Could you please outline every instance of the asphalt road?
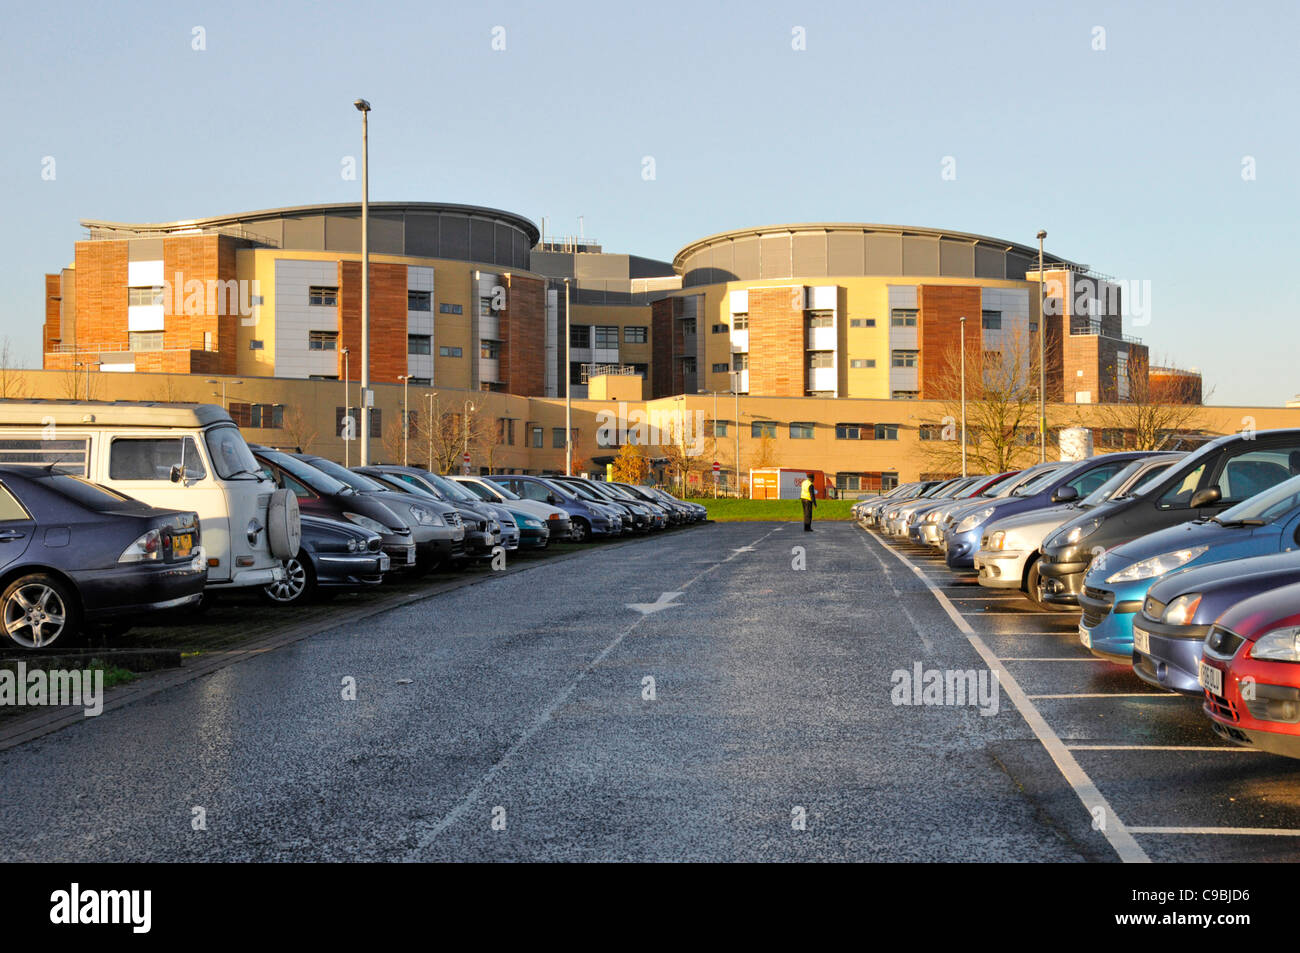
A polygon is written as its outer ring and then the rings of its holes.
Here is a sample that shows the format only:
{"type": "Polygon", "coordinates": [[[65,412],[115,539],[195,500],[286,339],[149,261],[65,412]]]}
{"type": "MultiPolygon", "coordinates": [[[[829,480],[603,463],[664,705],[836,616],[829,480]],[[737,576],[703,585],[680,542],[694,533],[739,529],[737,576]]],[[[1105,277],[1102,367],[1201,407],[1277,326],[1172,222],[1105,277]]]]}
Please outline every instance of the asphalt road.
{"type": "MultiPolygon", "coordinates": [[[[910,569],[880,542],[848,523],[822,524],[806,535],[797,524],[734,523],[711,525],[548,563],[331,629],[0,753],[0,860],[98,861],[121,860],[1117,860],[1113,834],[1096,830],[1087,807],[1006,687],[992,715],[971,704],[897,705],[897,671],[988,672],[987,661],[922,578],[929,577],[976,616],[985,644],[1005,659],[1087,655],[1067,638],[1069,620],[1032,615],[1008,596],[991,597],[932,565],[910,569]],[[344,679],[356,679],[356,700],[342,698],[344,679]],[[207,829],[193,829],[198,808],[207,829]]],[[[1200,783],[1232,784],[1243,769],[1276,796],[1270,822],[1285,826],[1296,813],[1290,761],[1230,751],[1191,764],[1179,750],[1132,752],[1106,748],[1073,752],[1122,823],[1167,823],[1156,803],[1174,801],[1190,816],[1207,815],[1200,783]],[[1151,791],[1151,774],[1167,769],[1177,784],[1151,791]]],[[[1137,738],[1156,744],[1215,745],[1186,701],[1070,698],[1082,677],[1097,691],[1142,692],[1123,673],[1098,663],[1002,662],[1064,744],[1137,738]]],[[[1223,838],[1136,836],[1153,859],[1218,858],[1223,838]]],[[[1292,850],[1289,837],[1257,837],[1232,854],[1292,850]]]]}

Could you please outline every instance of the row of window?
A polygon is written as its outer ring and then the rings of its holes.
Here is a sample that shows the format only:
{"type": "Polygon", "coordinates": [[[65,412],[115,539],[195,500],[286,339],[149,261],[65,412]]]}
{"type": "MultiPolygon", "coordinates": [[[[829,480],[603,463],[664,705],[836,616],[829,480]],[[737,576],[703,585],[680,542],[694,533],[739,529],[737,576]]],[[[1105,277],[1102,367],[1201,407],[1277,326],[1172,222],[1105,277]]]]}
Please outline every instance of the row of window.
{"type": "MultiPolygon", "coordinates": [[[[497,439],[498,443],[514,446],[516,441],[515,418],[498,418],[497,425],[497,439]]],[[[526,431],[527,447],[540,449],[545,446],[546,428],[540,425],[529,424],[526,431]]],[[[565,449],[565,427],[551,427],[551,449],[565,449]]],[[[579,431],[575,428],[571,431],[573,442],[577,444],[579,431]]]]}
{"type": "MultiPolygon", "coordinates": [[[[311,307],[338,307],[338,286],[314,286],[308,288],[308,302],[311,307]]],[[[415,312],[432,312],[433,296],[431,291],[407,290],[407,310],[415,312]]],[[[162,289],[131,288],[131,304],[162,304],[162,289]],[[157,300],[146,300],[152,292],[157,292],[157,300]]],[[[459,315],[463,313],[463,306],[459,304],[441,303],[439,307],[439,313],[459,315]]],[[[480,299],[480,314],[490,314],[492,310],[492,299],[488,297],[480,299]]]]}
{"type": "MultiPolygon", "coordinates": [[[[571,325],[570,330],[570,346],[576,348],[594,348],[615,349],[619,346],[619,327],[613,326],[571,325]]],[[[630,325],[623,328],[623,342],[627,344],[643,344],[648,342],[649,326],[638,326],[630,325]]]]}
{"type": "MultiPolygon", "coordinates": [[[[900,425],[892,423],[869,424],[841,423],[835,425],[835,439],[862,439],[897,440],[900,425]]],[[[813,439],[818,425],[813,422],[791,422],[787,425],[789,439],[813,439]]],[[[780,424],[775,421],[752,421],[751,426],[751,438],[775,438],[780,424]]],[[[731,422],[725,420],[705,421],[705,437],[726,437],[730,435],[731,422]]]]}

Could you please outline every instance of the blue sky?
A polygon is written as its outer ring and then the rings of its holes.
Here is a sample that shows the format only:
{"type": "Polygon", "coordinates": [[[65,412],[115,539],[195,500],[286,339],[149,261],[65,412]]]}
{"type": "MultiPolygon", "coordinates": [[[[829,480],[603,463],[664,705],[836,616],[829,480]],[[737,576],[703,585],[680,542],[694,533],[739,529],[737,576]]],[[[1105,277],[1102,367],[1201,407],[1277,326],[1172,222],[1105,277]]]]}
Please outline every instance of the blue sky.
{"type": "Polygon", "coordinates": [[[0,49],[8,116],[0,166],[6,216],[0,235],[0,328],[26,366],[38,366],[43,274],[70,262],[81,218],[154,221],[358,198],[358,184],[340,176],[342,157],[359,153],[358,95],[371,100],[371,194],[375,200],[439,200],[496,206],[547,221],[550,233],[576,233],[579,218],[606,249],[666,258],[697,237],[734,228],[791,221],[864,221],[950,228],[1033,244],[1038,228],[1049,230],[1048,249],[1125,280],[1151,282],[1150,323],[1129,330],[1150,344],[1153,359],[1202,369],[1214,404],[1278,404],[1299,392],[1300,298],[1294,281],[1300,224],[1297,13],[1295,4],[908,3],[726,3],[276,3],[27,4],[7,9],[0,49]],[[940,177],[945,155],[956,160],[956,180],[940,177]],[[803,27],[807,49],[792,49],[794,27],[803,27]],[[655,180],[642,178],[644,156],[654,157],[655,180]],[[497,26],[504,27],[505,50],[491,48],[497,26]],[[54,180],[41,178],[46,156],[54,157],[54,180]],[[1241,177],[1246,156],[1254,159],[1256,179],[1241,177]],[[204,32],[206,50],[192,49],[195,27],[204,32]],[[1104,28],[1105,50],[1093,50],[1096,27],[1104,28]]]}

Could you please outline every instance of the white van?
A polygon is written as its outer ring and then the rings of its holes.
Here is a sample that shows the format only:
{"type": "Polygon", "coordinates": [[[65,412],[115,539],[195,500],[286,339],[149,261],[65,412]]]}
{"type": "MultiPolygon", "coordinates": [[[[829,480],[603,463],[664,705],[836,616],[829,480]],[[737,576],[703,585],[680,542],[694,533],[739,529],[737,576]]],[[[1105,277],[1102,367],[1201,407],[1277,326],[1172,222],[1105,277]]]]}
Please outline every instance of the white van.
{"type": "Polygon", "coordinates": [[[292,493],[278,488],[261,470],[227,411],[215,405],[143,402],[97,402],[0,400],[0,463],[44,464],[73,473],[155,506],[198,512],[209,590],[263,585],[283,579],[282,559],[297,555],[300,539],[298,504],[292,493]]]}

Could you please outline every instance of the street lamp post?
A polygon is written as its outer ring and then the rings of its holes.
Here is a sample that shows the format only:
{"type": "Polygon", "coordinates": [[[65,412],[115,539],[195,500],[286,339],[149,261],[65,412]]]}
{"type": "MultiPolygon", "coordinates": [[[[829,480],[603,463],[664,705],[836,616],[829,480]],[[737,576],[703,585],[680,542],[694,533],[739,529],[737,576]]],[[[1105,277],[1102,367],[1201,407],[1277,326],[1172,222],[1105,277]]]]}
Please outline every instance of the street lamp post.
{"type": "Polygon", "coordinates": [[[402,426],[403,450],[403,466],[408,466],[408,446],[409,424],[408,393],[409,375],[402,375],[397,378],[403,382],[403,400],[402,411],[403,415],[402,426]]]}
{"type": "Polygon", "coordinates": [[[732,390],[735,400],[735,459],[736,485],[735,489],[737,498],[740,498],[740,416],[739,393],[740,371],[729,371],[729,379],[732,385],[732,390]]]}
{"type": "Polygon", "coordinates": [[[369,465],[370,417],[366,403],[370,385],[369,352],[369,246],[368,223],[368,114],[372,107],[365,99],[357,99],[354,103],[355,108],[362,113],[362,174],[363,182],[361,238],[362,249],[361,330],[361,369],[360,373],[361,407],[359,463],[363,466],[369,465]]]}
{"type": "Polygon", "coordinates": [[[344,347],[341,352],[344,364],[345,401],[343,424],[343,440],[345,448],[345,468],[350,468],[350,439],[349,432],[350,404],[350,386],[349,357],[350,351],[349,347],[344,347]]]}
{"type": "Polygon", "coordinates": [[[564,368],[565,390],[565,444],[566,454],[565,471],[567,476],[572,476],[572,439],[571,364],[570,286],[569,278],[564,278],[565,334],[565,361],[564,368]]]}
{"type": "Polygon", "coordinates": [[[428,472],[433,473],[433,428],[435,419],[434,416],[434,399],[437,395],[436,392],[431,392],[426,395],[429,402],[429,410],[428,425],[429,429],[428,448],[428,472]]]}
{"type": "MultiPolygon", "coordinates": [[[[469,414],[477,409],[473,402],[467,399],[464,403],[464,412],[462,420],[464,433],[464,446],[463,451],[466,457],[469,453],[468,443],[470,427],[469,414]]],[[[468,466],[466,463],[463,468],[468,476],[468,466]]]]}
{"type": "Polygon", "coordinates": [[[967,476],[967,442],[966,419],[966,346],[965,340],[966,316],[960,316],[961,348],[961,454],[962,476],[967,476]]]}
{"type": "Polygon", "coordinates": [[[1040,439],[1040,462],[1045,462],[1046,455],[1045,448],[1046,422],[1045,397],[1045,347],[1046,325],[1043,272],[1043,243],[1047,235],[1047,231],[1040,229],[1037,234],[1039,248],[1038,263],[1038,295],[1040,307],[1039,334],[1040,370],[1039,409],[1040,439]]]}
{"type": "MultiPolygon", "coordinates": [[[[85,367],[86,389],[86,400],[90,400],[90,368],[102,366],[103,361],[88,361],[84,362],[74,362],[75,367],[85,367]]],[[[74,378],[74,396],[75,394],[75,376],[74,378]]],[[[211,381],[211,383],[216,383],[216,381],[211,381]]]]}
{"type": "Polygon", "coordinates": [[[224,379],[206,379],[206,382],[214,385],[221,384],[221,390],[220,395],[223,409],[228,411],[227,394],[227,385],[240,385],[244,382],[241,380],[228,380],[224,379]]]}

